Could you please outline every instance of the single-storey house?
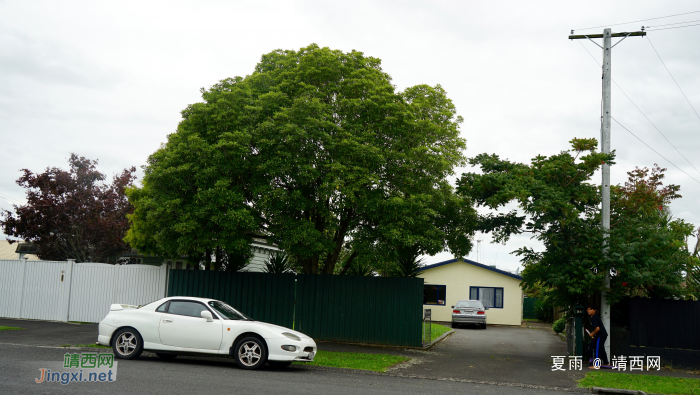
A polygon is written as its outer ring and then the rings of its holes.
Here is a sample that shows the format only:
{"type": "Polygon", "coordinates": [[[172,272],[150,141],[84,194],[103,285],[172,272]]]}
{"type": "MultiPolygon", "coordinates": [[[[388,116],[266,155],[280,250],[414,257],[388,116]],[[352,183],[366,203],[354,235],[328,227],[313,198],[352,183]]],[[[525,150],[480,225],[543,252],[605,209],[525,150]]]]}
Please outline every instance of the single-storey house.
{"type": "Polygon", "coordinates": [[[8,240],[4,239],[0,241],[0,260],[19,260],[23,259],[34,260],[40,260],[36,254],[39,250],[33,244],[24,242],[20,240],[18,241],[14,241],[11,245],[8,240]]]}
{"type": "Polygon", "coordinates": [[[479,300],[490,309],[486,312],[488,324],[513,325],[521,325],[523,309],[523,292],[520,286],[521,276],[467,259],[453,259],[447,261],[425,266],[421,270],[419,277],[424,278],[424,309],[431,309],[432,321],[451,322],[452,308],[459,300],[479,300]]]}
{"type": "MultiPolygon", "coordinates": [[[[255,238],[250,245],[252,254],[247,266],[242,270],[248,272],[263,272],[265,267],[265,261],[269,258],[271,254],[276,254],[281,251],[275,244],[269,243],[266,240],[255,238]]],[[[122,254],[122,257],[132,258],[134,264],[144,264],[155,265],[168,264],[174,269],[187,269],[194,270],[194,266],[187,263],[186,258],[165,258],[158,256],[151,256],[139,254],[136,250],[131,250],[133,252],[122,254]]]]}

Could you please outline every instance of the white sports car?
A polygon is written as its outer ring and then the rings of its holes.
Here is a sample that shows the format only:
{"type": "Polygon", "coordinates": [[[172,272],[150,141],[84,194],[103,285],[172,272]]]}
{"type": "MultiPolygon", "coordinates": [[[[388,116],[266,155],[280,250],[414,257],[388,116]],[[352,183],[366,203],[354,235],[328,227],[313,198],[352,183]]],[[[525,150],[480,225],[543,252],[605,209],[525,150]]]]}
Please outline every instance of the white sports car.
{"type": "Polygon", "coordinates": [[[267,362],[271,367],[279,368],[289,366],[293,361],[308,362],[313,361],[317,348],[313,339],[301,333],[279,326],[253,320],[227,304],[218,300],[190,297],[167,297],[140,307],[125,305],[113,304],[108,315],[99,323],[98,344],[112,347],[117,358],[128,359],[135,359],[145,350],[155,352],[160,358],[171,359],[181,355],[231,355],[242,369],[258,369],[267,362]]]}

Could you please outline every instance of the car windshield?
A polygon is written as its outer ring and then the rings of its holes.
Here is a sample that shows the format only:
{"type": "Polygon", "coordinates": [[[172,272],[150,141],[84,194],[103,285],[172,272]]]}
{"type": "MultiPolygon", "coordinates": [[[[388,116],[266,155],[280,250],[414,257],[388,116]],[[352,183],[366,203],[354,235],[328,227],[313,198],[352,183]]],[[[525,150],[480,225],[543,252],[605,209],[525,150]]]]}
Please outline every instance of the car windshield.
{"type": "Polygon", "coordinates": [[[483,307],[480,301],[459,301],[455,307],[470,308],[481,308],[483,307]]]}
{"type": "Polygon", "coordinates": [[[253,319],[239,312],[232,307],[227,304],[223,302],[217,301],[211,301],[207,304],[225,319],[230,320],[246,320],[253,321],[253,319]]]}

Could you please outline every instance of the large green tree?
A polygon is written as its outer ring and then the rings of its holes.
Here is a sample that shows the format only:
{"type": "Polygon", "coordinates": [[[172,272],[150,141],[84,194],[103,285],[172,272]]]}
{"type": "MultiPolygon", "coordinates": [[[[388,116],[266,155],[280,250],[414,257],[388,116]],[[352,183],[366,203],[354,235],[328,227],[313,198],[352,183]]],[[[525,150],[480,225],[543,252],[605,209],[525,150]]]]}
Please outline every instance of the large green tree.
{"type": "Polygon", "coordinates": [[[250,76],[226,79],[202,92],[203,102],[190,105],[182,112],[183,120],[165,144],[149,158],[142,187],[127,191],[135,208],[127,240],[140,251],[208,258],[214,250],[229,254],[245,254],[252,237],[265,237],[279,245],[307,273],[347,272],[356,257],[366,255],[388,260],[397,248],[411,248],[430,255],[447,249],[460,256],[469,253],[476,216],[469,197],[456,195],[447,180],[455,167],[464,163],[465,142],[460,136],[459,125],[462,121],[442,87],[419,85],[397,93],[389,75],[382,70],[380,60],[355,51],[347,53],[313,45],[296,51],[275,51],[264,55],[250,76]]]}
{"type": "Polygon", "coordinates": [[[529,165],[500,159],[497,155],[482,154],[470,159],[470,164],[480,166],[481,173],[465,173],[459,181],[458,191],[474,199],[475,203],[493,210],[479,218],[479,229],[493,233],[495,241],[504,242],[514,234],[530,233],[545,246],[542,251],[523,246],[515,251],[524,265],[523,284],[525,288],[544,287],[556,305],[565,307],[592,301],[603,290],[605,273],[612,273],[611,287],[607,290],[612,303],[625,296],[663,296],[682,293],[683,272],[688,266],[689,255],[685,241],[692,229],[688,224],[664,214],[669,202],[678,197],[678,186],[662,186],[663,169],[633,171],[627,185],[612,187],[612,225],[609,237],[605,239],[600,223],[600,192],[598,186],[590,182],[590,178],[604,161],[614,165],[614,154],[596,153],[596,139],[573,139],[571,150],[547,157],[539,155],[529,165]],[[511,202],[516,202],[521,210],[502,213],[499,209],[511,202]],[[603,242],[608,244],[608,254],[602,254],[603,242]]]}

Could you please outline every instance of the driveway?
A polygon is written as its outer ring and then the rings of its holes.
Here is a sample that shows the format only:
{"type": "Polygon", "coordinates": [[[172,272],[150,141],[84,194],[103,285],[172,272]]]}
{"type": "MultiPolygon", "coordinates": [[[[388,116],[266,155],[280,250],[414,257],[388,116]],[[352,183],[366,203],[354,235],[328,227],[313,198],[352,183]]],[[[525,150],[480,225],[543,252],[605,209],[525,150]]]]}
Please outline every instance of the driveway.
{"type": "Polygon", "coordinates": [[[552,356],[566,356],[566,344],[550,330],[515,327],[488,326],[486,330],[468,327],[455,329],[455,333],[434,347],[430,353],[423,354],[420,362],[402,370],[400,373],[443,378],[452,378],[505,383],[520,383],[556,387],[576,387],[576,380],[583,378],[585,371],[551,372],[552,356]]]}

